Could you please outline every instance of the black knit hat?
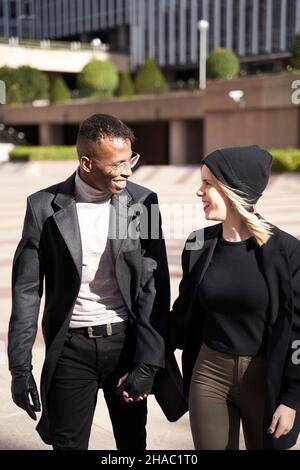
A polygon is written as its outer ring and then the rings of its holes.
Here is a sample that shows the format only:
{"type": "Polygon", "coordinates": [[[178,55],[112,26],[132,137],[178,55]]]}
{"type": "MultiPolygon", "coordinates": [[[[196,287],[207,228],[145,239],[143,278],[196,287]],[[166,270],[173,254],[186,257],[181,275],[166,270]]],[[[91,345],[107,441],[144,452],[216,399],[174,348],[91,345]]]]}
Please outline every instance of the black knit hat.
{"type": "Polygon", "coordinates": [[[225,184],[234,190],[242,191],[241,196],[250,204],[255,204],[261,196],[267,185],[272,165],[272,157],[270,153],[256,145],[251,146],[227,148],[219,149],[209,154],[202,160],[201,164],[205,164],[219,181],[225,184]]]}

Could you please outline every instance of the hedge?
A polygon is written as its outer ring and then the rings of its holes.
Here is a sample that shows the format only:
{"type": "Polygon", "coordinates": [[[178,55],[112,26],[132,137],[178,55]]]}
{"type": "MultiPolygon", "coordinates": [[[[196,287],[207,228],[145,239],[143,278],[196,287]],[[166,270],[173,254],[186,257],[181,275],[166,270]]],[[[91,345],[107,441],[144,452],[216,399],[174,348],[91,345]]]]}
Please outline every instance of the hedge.
{"type": "Polygon", "coordinates": [[[296,172],[300,171],[300,149],[292,148],[286,149],[271,149],[268,151],[272,154],[273,160],[272,171],[277,172],[296,172]]]}
{"type": "Polygon", "coordinates": [[[77,154],[75,146],[17,146],[9,153],[10,161],[22,161],[26,162],[30,161],[47,160],[70,160],[77,159],[77,154]]]}
{"type": "MultiPolygon", "coordinates": [[[[70,160],[77,159],[76,146],[17,146],[9,153],[10,161],[22,161],[55,160],[70,160]]],[[[300,149],[289,148],[287,149],[269,149],[269,151],[272,155],[273,161],[272,171],[277,172],[300,172],[300,149]]]]}

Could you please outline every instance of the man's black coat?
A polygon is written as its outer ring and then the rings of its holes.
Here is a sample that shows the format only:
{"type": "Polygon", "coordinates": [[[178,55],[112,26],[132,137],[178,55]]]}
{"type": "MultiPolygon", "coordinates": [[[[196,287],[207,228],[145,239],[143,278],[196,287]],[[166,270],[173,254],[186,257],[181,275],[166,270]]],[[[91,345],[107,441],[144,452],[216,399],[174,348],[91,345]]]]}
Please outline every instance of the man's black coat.
{"type": "MultiPolygon", "coordinates": [[[[46,349],[46,355],[42,372],[41,385],[41,395],[43,407],[43,414],[37,428],[44,442],[52,443],[47,420],[47,396],[57,361],[65,340],[72,312],[81,284],[82,253],[80,232],[74,195],[75,173],[65,181],[29,196],[21,241],[18,246],[14,257],[12,281],[13,303],[9,331],[9,368],[22,367],[30,367],[32,358],[32,349],[36,335],[40,302],[45,282],[45,303],[42,326],[46,349]]],[[[116,277],[123,299],[136,332],[134,363],[142,362],[160,367],[164,367],[164,338],[166,330],[170,300],[169,277],[165,246],[162,235],[160,216],[153,220],[153,214],[157,215],[157,198],[156,194],[141,186],[128,182],[127,188],[118,195],[112,196],[109,235],[116,277]],[[156,232],[152,238],[147,238],[153,226],[156,232]],[[129,229],[132,237],[126,236],[129,229]],[[151,206],[154,210],[151,215],[151,206]]]]}
{"type": "MultiPolygon", "coordinates": [[[[274,449],[280,449],[292,447],[296,442],[300,429],[300,364],[292,362],[292,355],[299,362],[300,354],[296,354],[300,347],[300,241],[274,226],[274,233],[264,247],[257,247],[257,257],[268,286],[270,299],[267,325],[266,329],[267,337],[267,369],[266,378],[267,396],[265,406],[265,448],[274,449]],[[276,408],[281,403],[297,409],[295,426],[287,435],[276,440],[266,432],[271,422],[272,416],[276,408]]],[[[192,371],[202,343],[204,320],[205,313],[201,309],[197,294],[197,287],[203,278],[212,257],[223,224],[218,224],[192,233],[188,239],[182,255],[183,278],[179,288],[180,293],[173,306],[170,337],[170,349],[183,349],[182,362],[183,370],[184,392],[188,396],[192,371]]]]}

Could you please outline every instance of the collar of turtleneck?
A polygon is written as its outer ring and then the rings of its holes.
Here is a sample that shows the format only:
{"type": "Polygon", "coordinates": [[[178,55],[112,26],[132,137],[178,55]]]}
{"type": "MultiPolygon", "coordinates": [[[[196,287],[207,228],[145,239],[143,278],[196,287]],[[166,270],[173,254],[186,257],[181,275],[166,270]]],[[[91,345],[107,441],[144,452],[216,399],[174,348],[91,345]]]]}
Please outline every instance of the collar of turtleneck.
{"type": "Polygon", "coordinates": [[[105,192],[95,188],[86,183],[80,176],[79,171],[79,167],[76,172],[75,181],[75,196],[76,202],[87,203],[103,203],[109,201],[112,195],[111,193],[105,192]]]}

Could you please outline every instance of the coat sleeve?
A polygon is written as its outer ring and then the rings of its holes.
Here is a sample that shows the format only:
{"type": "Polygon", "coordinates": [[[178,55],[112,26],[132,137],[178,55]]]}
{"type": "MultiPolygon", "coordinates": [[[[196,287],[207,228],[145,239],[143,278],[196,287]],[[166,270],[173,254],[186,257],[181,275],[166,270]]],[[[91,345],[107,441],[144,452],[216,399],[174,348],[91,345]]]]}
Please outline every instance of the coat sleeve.
{"type": "Polygon", "coordinates": [[[157,195],[153,192],[147,199],[144,204],[147,210],[147,225],[146,236],[142,236],[141,240],[142,258],[142,275],[137,302],[136,317],[136,348],[134,362],[144,362],[159,367],[164,367],[165,361],[165,339],[167,331],[167,324],[170,305],[170,285],[166,249],[161,224],[161,216],[159,212],[157,195]],[[157,235],[153,236],[153,227],[157,235]],[[152,215],[157,212],[157,218],[152,215]],[[157,228],[155,224],[159,224],[157,228]]]}
{"type": "Polygon", "coordinates": [[[281,403],[295,409],[300,406],[300,243],[298,242],[290,257],[292,277],[293,294],[294,304],[294,312],[290,344],[284,373],[283,390],[281,399],[281,403]]]}
{"type": "Polygon", "coordinates": [[[187,312],[191,296],[191,289],[194,287],[186,281],[189,273],[189,258],[190,252],[187,248],[188,242],[195,237],[195,232],[192,232],[186,242],[181,256],[182,272],[182,278],[179,285],[179,294],[173,305],[169,320],[168,343],[168,351],[172,352],[176,349],[183,349],[184,337],[184,325],[185,315],[187,312]]]}
{"type": "Polygon", "coordinates": [[[39,251],[40,233],[34,212],[29,197],[28,199],[21,240],[18,245],[13,259],[12,280],[12,311],[9,324],[8,341],[8,346],[9,368],[11,370],[17,367],[31,368],[32,354],[32,349],[36,336],[40,302],[43,291],[43,273],[42,264],[39,251]]]}

